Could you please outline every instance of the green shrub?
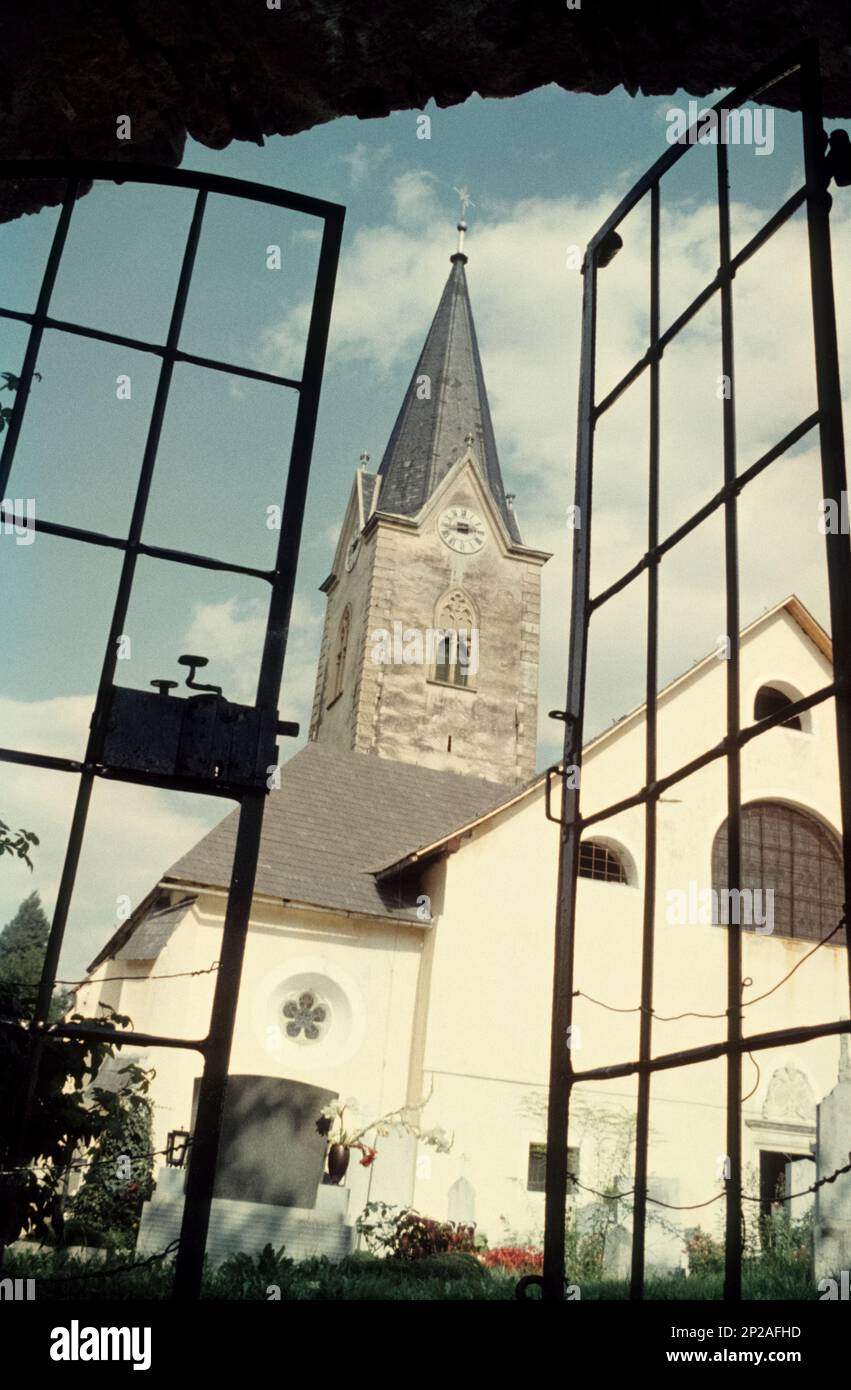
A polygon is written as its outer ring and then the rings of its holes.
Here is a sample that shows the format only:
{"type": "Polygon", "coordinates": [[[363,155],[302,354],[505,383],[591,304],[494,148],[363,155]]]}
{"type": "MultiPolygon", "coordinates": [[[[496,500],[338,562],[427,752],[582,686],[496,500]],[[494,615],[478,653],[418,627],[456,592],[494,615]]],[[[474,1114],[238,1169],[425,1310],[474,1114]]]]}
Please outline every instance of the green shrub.
{"type": "MultiPolygon", "coordinates": [[[[405,1275],[415,1279],[434,1278],[451,1281],[464,1280],[481,1280],[488,1277],[488,1272],[476,1256],[466,1252],[450,1252],[423,1256],[405,1263],[405,1275]]],[[[398,1276],[398,1266],[395,1261],[385,1261],[391,1272],[398,1276]]]]}

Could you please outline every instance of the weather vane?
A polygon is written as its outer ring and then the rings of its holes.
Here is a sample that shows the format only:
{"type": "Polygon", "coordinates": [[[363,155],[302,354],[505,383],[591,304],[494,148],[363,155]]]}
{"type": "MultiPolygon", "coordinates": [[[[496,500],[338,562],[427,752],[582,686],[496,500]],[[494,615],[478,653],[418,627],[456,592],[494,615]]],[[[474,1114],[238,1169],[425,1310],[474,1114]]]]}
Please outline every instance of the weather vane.
{"type": "Polygon", "coordinates": [[[460,187],[454,186],[453,190],[458,195],[461,205],[461,214],[462,220],[466,218],[466,214],[468,206],[475,205],[465,184],[460,187]]]}

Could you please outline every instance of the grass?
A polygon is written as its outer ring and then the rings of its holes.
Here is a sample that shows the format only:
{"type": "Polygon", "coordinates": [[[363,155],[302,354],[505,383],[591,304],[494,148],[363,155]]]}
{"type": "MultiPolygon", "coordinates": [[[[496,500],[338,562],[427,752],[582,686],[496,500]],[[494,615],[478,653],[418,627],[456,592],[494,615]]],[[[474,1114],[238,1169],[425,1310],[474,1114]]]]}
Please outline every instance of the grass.
{"type": "MultiPolygon", "coordinates": [[[[455,1255],[434,1256],[403,1264],[358,1253],[335,1265],[324,1258],[294,1262],[269,1247],[259,1256],[235,1255],[216,1269],[206,1270],[202,1298],[213,1300],[268,1300],[270,1287],[280,1289],[280,1299],[288,1301],[503,1301],[514,1299],[515,1276],[484,1269],[473,1256],[455,1255]]],[[[134,1263],[132,1251],[112,1252],[98,1265],[61,1252],[6,1252],[2,1277],[35,1278],[37,1301],[86,1300],[166,1300],[171,1290],[172,1269],[165,1261],[130,1270],[121,1268],[134,1263]]],[[[819,1298],[808,1262],[758,1262],[747,1263],[743,1273],[743,1292],[745,1300],[811,1300],[819,1298]]],[[[647,1300],[721,1300],[721,1275],[699,1275],[688,1279],[662,1278],[648,1281],[645,1296],[647,1300]]],[[[584,1281],[580,1289],[583,1301],[620,1300],[627,1298],[627,1284],[609,1281],[584,1281]]]]}

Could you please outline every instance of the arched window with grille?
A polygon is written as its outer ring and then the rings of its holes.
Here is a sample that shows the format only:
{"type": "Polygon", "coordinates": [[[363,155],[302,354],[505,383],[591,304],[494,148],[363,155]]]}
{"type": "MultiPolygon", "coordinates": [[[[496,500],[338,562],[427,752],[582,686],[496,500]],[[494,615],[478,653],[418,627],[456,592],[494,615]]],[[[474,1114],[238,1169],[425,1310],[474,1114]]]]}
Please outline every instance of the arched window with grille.
{"type": "MultiPolygon", "coordinates": [[[[838,840],[815,816],[781,802],[762,801],[745,804],[741,810],[741,883],[737,886],[743,890],[772,892],[773,935],[818,942],[831,932],[841,918],[844,897],[842,859],[838,840]]],[[[712,849],[712,885],[720,905],[729,891],[727,829],[726,820],[717,832],[712,849]]],[[[841,945],[845,937],[842,931],[832,939],[841,945]]],[[[743,916],[742,923],[746,930],[754,929],[743,916]]]]}
{"type": "Polygon", "coordinates": [[[475,630],[478,639],[477,615],[473,602],[462,589],[454,589],[440,600],[435,611],[435,657],[431,675],[432,680],[462,688],[473,688],[475,681],[475,666],[472,635],[475,630]]]}
{"type": "Polygon", "coordinates": [[[343,692],[347,654],[351,621],[351,611],[348,604],[343,613],[339,624],[332,669],[332,691],[329,706],[335,702],[343,692]]]}
{"type": "MultiPolygon", "coordinates": [[[[756,695],[754,705],[754,720],[758,721],[779,713],[801,696],[790,687],[783,688],[779,683],[761,685],[756,695]]],[[[805,728],[801,715],[794,715],[782,723],[782,727],[802,732],[805,728]]]]}
{"type": "Polygon", "coordinates": [[[579,877],[611,883],[627,884],[631,881],[626,862],[626,856],[610,844],[597,840],[590,839],[581,841],[579,852],[579,877]]]}

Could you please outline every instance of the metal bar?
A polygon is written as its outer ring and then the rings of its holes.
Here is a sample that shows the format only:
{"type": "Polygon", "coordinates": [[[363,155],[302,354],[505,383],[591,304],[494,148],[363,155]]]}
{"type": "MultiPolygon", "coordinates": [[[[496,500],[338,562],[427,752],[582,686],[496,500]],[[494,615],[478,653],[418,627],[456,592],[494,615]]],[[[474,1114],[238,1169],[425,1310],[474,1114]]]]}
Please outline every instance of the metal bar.
{"type": "Polygon", "coordinates": [[[819,423],[819,412],[815,411],[790,431],[774,446],[740,474],[731,485],[722,487],[719,491],[654,549],[646,554],[628,571],[616,581],[589,602],[592,611],[601,606],[641,574],[649,564],[660,558],[690,534],[727,501],[729,496],[740,493],[743,489],[819,423]]]}
{"type": "MultiPolygon", "coordinates": [[[[727,269],[719,270],[714,279],[705,286],[664,332],[659,335],[655,347],[655,355],[661,356],[665,350],[721,287],[727,277],[732,275],[756,253],[806,201],[805,185],[791,196],[736,255],[730,259],[727,269]]],[[[595,408],[595,418],[602,416],[653,361],[653,355],[650,349],[636,362],[595,408]]]]}
{"type": "MultiPolygon", "coordinates": [[[[43,331],[37,324],[33,324],[29,335],[12,414],[0,458],[0,498],[5,495],[25,412],[40,347],[43,331]]],[[[54,288],[78,189],[77,179],[70,177],[66,189],[61,212],[53,238],[38,296],[36,314],[45,315],[54,288]]]]}
{"type": "MultiPolygon", "coordinates": [[[[666,791],[711,763],[727,756],[729,742],[725,739],[716,746],[705,751],[676,770],[659,779],[653,787],[644,787],[634,794],[580,819],[580,823],[584,829],[617,814],[645,803],[652,796],[660,796],[666,791]]],[[[740,749],[754,738],[782,724],[796,713],[801,713],[834,696],[837,688],[834,682],[809,696],[785,706],[778,712],[743,729],[733,741],[740,749]]]]}
{"type": "MultiPolygon", "coordinates": [[[[600,244],[641,200],[654,184],[693,147],[689,140],[696,128],[692,127],[683,137],[683,143],[671,146],[645,173],[625,196],[602,225],[588,244],[587,250],[589,255],[594,253],[600,244]]],[[[775,60],[762,69],[762,85],[755,89],[748,80],[740,84],[711,108],[705,108],[719,112],[723,109],[732,109],[749,100],[754,100],[778,82],[795,72],[801,65],[807,46],[803,44],[785,56],[775,60]]]]}
{"type": "MultiPolygon", "coordinates": [[[[94,780],[93,766],[100,761],[105,731],[105,718],[117,654],[116,641],[121,632],[127,609],[135,565],[135,554],[131,548],[126,552],[99,684],[85,759],[86,766],[80,778],[51,928],[48,938],[33,1017],[33,1032],[29,1072],[18,1132],[20,1151],[24,1155],[40,1069],[43,1030],[48,1017],[86,825],[94,780]]],[[[172,363],[166,355],[162,364],[136,496],[129,540],[137,543],[140,537],[172,370],[172,363]]],[[[168,347],[176,348],[199,237],[206,195],[202,190],[198,195],[180,273],[169,330],[168,347]]]]}
{"type": "MultiPolygon", "coordinates": [[[[813,44],[802,70],[802,99],[809,244],[817,393],[819,408],[823,496],[840,504],[847,491],[841,386],[836,328],[829,215],[830,207],[824,163],[824,136],[818,47],[813,44]]],[[[836,706],[837,748],[842,829],[843,870],[846,910],[851,907],[851,558],[847,536],[825,531],[834,678],[837,687],[836,706]]],[[[849,1008],[851,1012],[851,942],[848,942],[849,1008]]]]}
{"type": "MultiPolygon", "coordinates": [[[[650,297],[649,314],[651,365],[649,401],[649,445],[648,552],[653,552],[658,544],[659,518],[659,416],[660,362],[657,350],[660,312],[660,192],[658,183],[651,187],[650,297]]],[[[639,1055],[642,1061],[651,1056],[655,929],[657,797],[650,796],[645,805],[644,880],[639,1055]]],[[[639,1078],[636,1115],[634,1203],[630,1298],[638,1301],[643,1297],[649,1138],[650,1074],[643,1071],[639,1078]]],[[[648,567],[646,646],[645,780],[648,787],[655,786],[657,775],[657,707],[659,569],[658,562],[648,567]]]]}
{"type": "Polygon", "coordinates": [[[54,1024],[47,1029],[47,1035],[57,1035],[62,1037],[111,1041],[118,1045],[130,1044],[135,1045],[194,1050],[203,1053],[207,1045],[206,1040],[175,1038],[131,1030],[125,1031],[110,1030],[92,1025],[54,1024]]]}
{"type": "Polygon", "coordinates": [[[144,183],[198,190],[270,204],[334,222],[340,215],[340,206],[321,199],[268,185],[261,185],[227,176],[140,162],[62,159],[0,159],[0,180],[39,180],[76,177],[80,183],[91,180],[117,183],[144,183]]]}
{"type": "Polygon", "coordinates": [[[578,525],[573,531],[570,649],[565,713],[564,766],[562,781],[562,811],[554,949],[554,980],[551,1026],[545,1191],[544,1298],[560,1302],[564,1296],[565,1256],[565,1213],[567,1182],[567,1141],[572,1080],[572,1024],[577,872],[579,852],[579,789],[568,769],[581,766],[590,571],[590,534],[594,432],[593,415],[595,370],[596,304],[596,266],[593,256],[587,256],[583,265],[582,360],[579,389],[575,491],[578,525]]]}
{"type": "MultiPolygon", "coordinates": [[[[36,324],[43,328],[103,342],[162,357],[167,353],[163,345],[51,317],[4,308],[0,308],[0,318],[36,324]]],[[[173,360],[206,368],[210,370],[243,377],[291,389],[297,391],[301,389],[301,381],[203,356],[176,350],[173,360]]]]}
{"type": "MultiPolygon", "coordinates": [[[[738,892],[741,878],[741,768],[738,738],[740,731],[739,593],[736,476],[734,355],[729,198],[729,175],[726,143],[719,139],[717,150],[717,175],[720,261],[722,270],[721,307],[722,370],[725,389],[722,399],[724,476],[727,493],[724,509],[726,622],[729,651],[726,672],[727,819],[728,889],[738,892]]],[[[741,1054],[734,1048],[742,1037],[741,1006],[742,953],[740,924],[731,922],[727,932],[727,996],[728,1042],[733,1045],[727,1055],[727,1155],[729,1167],[726,1195],[724,1298],[729,1301],[741,1300],[742,1213],[741,1054]]]]}
{"type": "MultiPolygon", "coordinates": [[[[200,1292],[229,1063],[262,829],[265,791],[247,792],[241,807],[204,1070],[199,1089],[194,1142],[190,1157],[180,1241],[175,1270],[174,1297],[182,1299],[196,1299],[200,1292]]],[[[299,548],[336,273],[342,234],[342,209],[325,223],[305,356],[304,387],[299,399],[284,501],[274,581],[270,599],[265,643],[257,687],[257,707],[276,709],[284,667],[299,548]]]]}
{"type": "Polygon", "coordinates": [[[643,1062],[639,1060],[594,1068],[573,1073],[573,1084],[619,1079],[645,1072],[652,1073],[696,1065],[732,1054],[740,1056],[746,1053],[788,1046],[797,1043],[851,1032],[851,1019],[825,1023],[777,1030],[741,1037],[735,1042],[725,1039],[672,1053],[659,1055],[643,1062]]]}
{"type": "Polygon", "coordinates": [[[43,755],[14,749],[0,748],[0,761],[23,765],[38,767],[51,770],[81,773],[84,769],[84,764],[74,760],[43,755]]]}
{"type": "MultiPolygon", "coordinates": [[[[200,554],[151,545],[140,542],[134,547],[137,554],[181,564],[221,572],[231,573],[271,582],[274,572],[236,564],[200,554]]],[[[35,518],[27,521],[27,525],[38,532],[93,545],[126,551],[132,547],[128,539],[35,518]]],[[[11,522],[14,518],[14,510],[0,503],[0,519],[11,522]]]]}

